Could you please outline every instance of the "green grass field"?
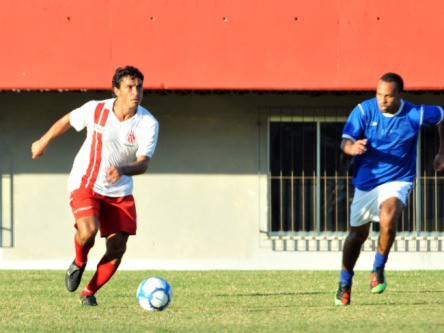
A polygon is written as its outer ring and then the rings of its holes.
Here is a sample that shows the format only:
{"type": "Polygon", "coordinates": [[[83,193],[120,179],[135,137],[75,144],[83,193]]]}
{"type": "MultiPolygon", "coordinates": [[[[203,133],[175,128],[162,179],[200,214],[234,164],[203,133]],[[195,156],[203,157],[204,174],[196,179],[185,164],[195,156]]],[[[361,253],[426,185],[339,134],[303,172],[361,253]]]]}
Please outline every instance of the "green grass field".
{"type": "MultiPolygon", "coordinates": [[[[64,289],[64,271],[0,271],[0,332],[344,332],[444,332],[444,271],[419,271],[405,272],[387,271],[388,288],[382,295],[371,295],[369,288],[369,272],[359,272],[355,274],[351,305],[347,307],[335,307],[333,300],[339,273],[327,271],[118,271],[111,281],[97,293],[98,307],[85,308],[80,305],[77,292],[70,293],[64,289]],[[138,304],[134,296],[138,285],[145,277],[157,275],[169,280],[173,290],[173,300],[169,308],[161,312],[146,312],[138,304]]],[[[86,271],[81,289],[92,275],[92,271],[86,271]]]]}

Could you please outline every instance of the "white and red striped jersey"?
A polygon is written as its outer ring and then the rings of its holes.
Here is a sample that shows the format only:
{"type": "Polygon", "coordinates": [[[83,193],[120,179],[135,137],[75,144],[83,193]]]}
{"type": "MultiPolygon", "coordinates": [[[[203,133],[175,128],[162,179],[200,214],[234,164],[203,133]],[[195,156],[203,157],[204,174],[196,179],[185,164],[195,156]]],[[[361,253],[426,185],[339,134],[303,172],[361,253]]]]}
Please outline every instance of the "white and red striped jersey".
{"type": "Polygon", "coordinates": [[[78,132],[87,127],[87,136],[75,159],[68,181],[68,190],[71,192],[79,188],[91,188],[97,193],[107,196],[114,197],[126,196],[132,193],[133,187],[133,181],[131,176],[122,176],[113,186],[106,182],[106,170],[111,166],[117,167],[127,165],[135,161],[137,156],[147,156],[151,158],[156,148],[159,126],[157,120],[143,107],[139,105],[135,115],[131,119],[120,122],[112,110],[115,98],[99,101],[91,101],[74,110],[70,114],[70,123],[78,132]]]}

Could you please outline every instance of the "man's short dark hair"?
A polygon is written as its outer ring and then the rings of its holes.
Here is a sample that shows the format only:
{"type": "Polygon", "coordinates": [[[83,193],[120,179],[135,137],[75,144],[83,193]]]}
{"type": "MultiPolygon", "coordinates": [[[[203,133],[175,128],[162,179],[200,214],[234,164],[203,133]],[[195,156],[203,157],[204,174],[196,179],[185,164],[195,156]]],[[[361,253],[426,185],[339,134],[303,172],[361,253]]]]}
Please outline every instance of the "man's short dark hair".
{"type": "Polygon", "coordinates": [[[403,92],[404,88],[404,85],[403,80],[400,75],[397,75],[399,74],[389,72],[385,74],[379,79],[385,82],[395,82],[397,86],[398,90],[398,92],[403,92]]]}
{"type": "Polygon", "coordinates": [[[132,78],[139,78],[143,83],[144,77],[144,75],[135,67],[131,66],[127,66],[125,67],[121,67],[117,68],[113,77],[112,82],[112,88],[116,87],[116,88],[120,89],[120,86],[121,82],[124,77],[129,76],[132,78]]]}

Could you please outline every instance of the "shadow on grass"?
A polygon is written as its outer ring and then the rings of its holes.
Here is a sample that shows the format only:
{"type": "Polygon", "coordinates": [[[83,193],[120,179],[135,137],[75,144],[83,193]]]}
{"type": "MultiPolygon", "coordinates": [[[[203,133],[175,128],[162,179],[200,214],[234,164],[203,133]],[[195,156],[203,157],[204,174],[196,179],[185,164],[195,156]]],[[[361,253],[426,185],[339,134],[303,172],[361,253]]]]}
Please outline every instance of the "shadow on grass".
{"type": "Polygon", "coordinates": [[[403,306],[410,306],[429,305],[427,306],[434,305],[440,305],[444,304],[444,301],[414,301],[410,302],[406,301],[392,301],[394,302],[389,301],[383,302],[380,301],[376,303],[374,302],[365,302],[359,303],[359,306],[378,306],[376,307],[383,306],[398,306],[396,307],[403,306]]]}
{"type": "Polygon", "coordinates": [[[415,294],[422,293],[420,294],[427,293],[444,293],[444,290],[424,290],[418,289],[420,290],[392,290],[391,293],[406,294],[415,294]]]}
{"type": "Polygon", "coordinates": [[[265,297],[288,296],[292,296],[313,295],[319,295],[324,293],[318,292],[282,292],[280,293],[261,293],[241,294],[218,294],[214,296],[219,297],[265,297]]]}

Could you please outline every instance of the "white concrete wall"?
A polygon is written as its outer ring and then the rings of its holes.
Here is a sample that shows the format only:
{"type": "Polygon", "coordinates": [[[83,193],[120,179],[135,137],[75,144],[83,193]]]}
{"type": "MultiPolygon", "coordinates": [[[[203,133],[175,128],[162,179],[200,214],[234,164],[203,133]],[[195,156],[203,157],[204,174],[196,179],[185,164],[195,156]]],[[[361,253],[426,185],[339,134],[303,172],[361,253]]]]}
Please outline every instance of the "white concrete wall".
{"type": "MultiPolygon", "coordinates": [[[[370,96],[357,94],[349,96],[297,94],[212,94],[148,93],[143,103],[160,121],[159,145],[148,174],[135,177],[135,195],[138,212],[138,236],[130,238],[122,269],[340,269],[341,252],[298,252],[273,251],[261,232],[267,226],[267,148],[265,115],[260,113],[260,108],[266,106],[343,106],[351,108],[359,101],[370,96]]],[[[51,124],[65,113],[91,99],[109,98],[109,93],[40,93],[0,93],[0,154],[0,170],[3,175],[2,198],[3,224],[9,223],[10,188],[13,175],[13,197],[14,247],[0,249],[0,269],[42,268],[65,269],[74,256],[73,243],[74,231],[66,184],[72,161],[84,137],[84,133],[77,133],[73,130],[56,140],[40,160],[34,161],[30,158],[30,146],[51,124]]],[[[436,253],[394,253],[390,256],[389,269],[444,269],[444,255],[436,253]]],[[[104,251],[104,241],[98,238],[90,256],[92,269],[104,251]]],[[[356,269],[369,269],[374,253],[363,252],[356,269]]]]}

